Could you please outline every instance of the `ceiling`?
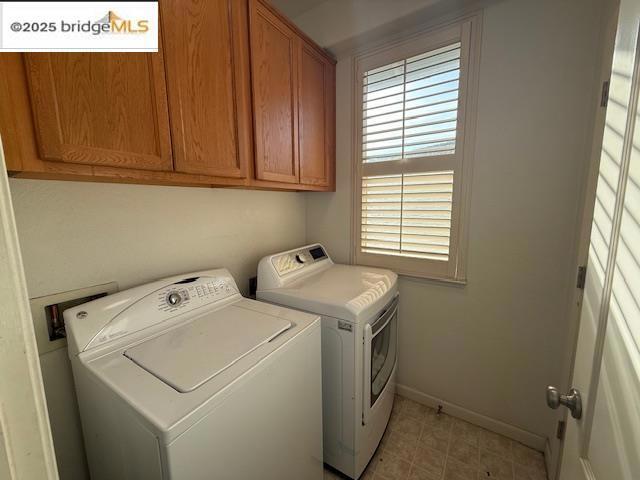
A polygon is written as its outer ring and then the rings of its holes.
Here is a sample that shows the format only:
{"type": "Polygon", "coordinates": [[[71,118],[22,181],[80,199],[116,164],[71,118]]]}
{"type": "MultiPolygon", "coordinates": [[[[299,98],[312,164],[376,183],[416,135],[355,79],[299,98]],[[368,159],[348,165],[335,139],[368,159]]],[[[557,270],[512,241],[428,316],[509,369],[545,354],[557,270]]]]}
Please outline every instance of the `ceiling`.
{"type": "Polygon", "coordinates": [[[292,19],[323,3],[326,0],[271,0],[271,3],[278,9],[288,17],[292,19]]]}

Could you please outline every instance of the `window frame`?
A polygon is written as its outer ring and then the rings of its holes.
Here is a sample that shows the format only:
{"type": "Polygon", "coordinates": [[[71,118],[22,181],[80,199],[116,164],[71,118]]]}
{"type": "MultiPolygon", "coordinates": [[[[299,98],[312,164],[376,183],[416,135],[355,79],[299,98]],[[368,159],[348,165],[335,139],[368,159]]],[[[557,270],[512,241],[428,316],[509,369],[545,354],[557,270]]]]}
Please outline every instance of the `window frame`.
{"type": "Polygon", "coordinates": [[[466,283],[466,260],[468,232],[468,215],[470,204],[470,188],[475,134],[481,22],[480,14],[475,14],[439,28],[426,31],[414,36],[359,55],[354,58],[353,101],[354,136],[353,149],[353,169],[354,175],[353,202],[352,260],[357,264],[393,269],[399,274],[462,284],[466,283]],[[367,71],[455,43],[461,42],[459,93],[455,153],[364,164],[362,160],[363,132],[362,120],[363,114],[363,75],[367,71]],[[363,252],[361,246],[362,200],[362,180],[364,176],[391,175],[441,171],[454,170],[454,175],[449,252],[449,261],[443,261],[363,252]]]}

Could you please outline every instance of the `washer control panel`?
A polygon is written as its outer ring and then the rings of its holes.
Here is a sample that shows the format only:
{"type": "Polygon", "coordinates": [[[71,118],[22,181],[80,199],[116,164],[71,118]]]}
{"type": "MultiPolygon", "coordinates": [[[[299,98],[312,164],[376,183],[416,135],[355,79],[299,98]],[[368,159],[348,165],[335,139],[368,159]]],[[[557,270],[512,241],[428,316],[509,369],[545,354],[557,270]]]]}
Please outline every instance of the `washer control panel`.
{"type": "Polygon", "coordinates": [[[231,274],[225,268],[200,271],[167,278],[119,292],[66,310],[64,316],[70,328],[69,346],[77,352],[85,351],[149,328],[181,322],[187,320],[188,314],[212,311],[219,306],[228,305],[242,298],[231,274]]]}
{"type": "Polygon", "coordinates": [[[273,265],[278,274],[281,276],[294,272],[327,258],[328,257],[322,246],[319,245],[305,248],[290,252],[277,256],[272,259],[273,265]]]}
{"type": "Polygon", "coordinates": [[[173,312],[184,309],[188,310],[223,299],[238,292],[234,282],[226,277],[199,277],[184,280],[162,289],[157,292],[157,309],[166,312],[173,312]]]}

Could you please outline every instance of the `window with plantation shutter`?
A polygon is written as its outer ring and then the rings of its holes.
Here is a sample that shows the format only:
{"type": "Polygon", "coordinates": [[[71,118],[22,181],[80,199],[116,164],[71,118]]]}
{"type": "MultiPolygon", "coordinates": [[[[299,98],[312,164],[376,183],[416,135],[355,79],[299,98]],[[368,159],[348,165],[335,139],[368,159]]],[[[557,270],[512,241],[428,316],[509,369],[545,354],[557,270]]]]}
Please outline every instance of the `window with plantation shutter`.
{"type": "Polygon", "coordinates": [[[477,21],[473,18],[451,27],[356,58],[356,154],[356,229],[355,259],[357,263],[391,268],[401,273],[419,276],[464,281],[463,248],[465,204],[468,200],[467,187],[470,155],[465,145],[473,126],[471,111],[474,104],[470,87],[474,70],[476,49],[472,42],[477,36],[477,21]]]}

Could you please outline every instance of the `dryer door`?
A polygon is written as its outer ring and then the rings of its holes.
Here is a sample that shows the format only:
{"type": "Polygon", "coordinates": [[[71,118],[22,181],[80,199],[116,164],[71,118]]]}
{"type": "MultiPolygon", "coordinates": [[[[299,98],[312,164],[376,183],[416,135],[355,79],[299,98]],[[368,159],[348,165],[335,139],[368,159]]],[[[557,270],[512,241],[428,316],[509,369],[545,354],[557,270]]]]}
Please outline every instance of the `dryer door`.
{"type": "Polygon", "coordinates": [[[395,297],[375,322],[365,326],[364,337],[364,365],[365,369],[364,376],[364,391],[363,422],[366,424],[377,401],[385,389],[393,372],[396,363],[397,351],[397,309],[398,297],[395,297]]]}

